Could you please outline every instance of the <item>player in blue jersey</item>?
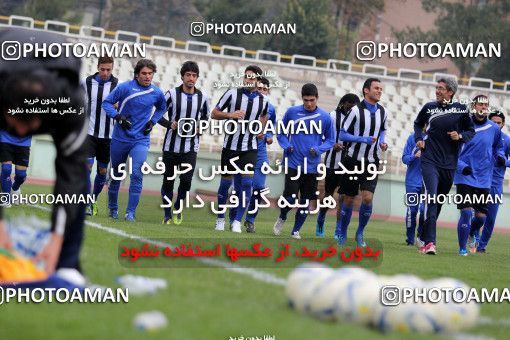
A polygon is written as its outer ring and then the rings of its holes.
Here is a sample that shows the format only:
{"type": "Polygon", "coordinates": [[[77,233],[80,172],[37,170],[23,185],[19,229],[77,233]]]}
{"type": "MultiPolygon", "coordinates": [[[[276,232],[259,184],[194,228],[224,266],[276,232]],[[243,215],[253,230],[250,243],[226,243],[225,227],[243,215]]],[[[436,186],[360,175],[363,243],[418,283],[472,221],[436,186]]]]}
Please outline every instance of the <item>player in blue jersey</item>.
{"type": "MultiPolygon", "coordinates": [[[[288,167],[285,177],[284,191],[282,195],[289,204],[293,205],[299,199],[300,208],[296,212],[294,227],[291,233],[291,238],[300,239],[300,230],[306,219],[310,200],[316,199],[317,184],[317,168],[321,160],[321,154],[332,148],[335,142],[334,127],[330,115],[317,106],[318,97],[318,89],[313,83],[304,84],[301,90],[303,105],[289,107],[283,118],[283,123],[287,125],[292,123],[297,124],[301,121],[306,127],[306,131],[296,131],[287,135],[282,133],[277,136],[278,141],[283,150],[288,162],[288,167]],[[317,123],[321,130],[317,132],[311,128],[311,122],[317,123]],[[301,174],[296,180],[299,168],[301,174]]],[[[275,235],[280,235],[291,207],[287,206],[280,209],[280,214],[272,229],[275,235]]]]}
{"type": "MultiPolygon", "coordinates": [[[[499,207],[499,203],[489,203],[487,209],[487,216],[478,243],[475,238],[476,232],[472,223],[471,236],[474,241],[470,248],[474,251],[484,253],[486,252],[486,248],[491,237],[495,223],[499,207]]],[[[501,131],[505,160],[505,164],[495,165],[493,170],[490,194],[494,199],[496,195],[503,195],[503,185],[506,168],[510,167],[510,137],[501,131]]],[[[505,123],[505,115],[500,111],[496,110],[489,114],[489,119],[499,126],[501,130],[505,123]]]]}
{"type": "Polygon", "coordinates": [[[18,137],[11,134],[4,130],[0,130],[0,162],[2,163],[1,176],[1,184],[2,192],[11,194],[11,202],[15,204],[18,202],[18,198],[21,192],[20,187],[25,182],[27,175],[27,170],[29,163],[30,149],[32,137],[31,136],[23,137],[18,137]],[[15,166],[15,171],[14,182],[12,182],[11,176],[13,163],[15,166]]]}
{"type": "Polygon", "coordinates": [[[458,224],[459,256],[468,256],[467,246],[468,238],[472,226],[474,231],[478,231],[485,222],[487,211],[487,201],[490,190],[495,160],[497,166],[504,166],[506,161],[504,154],[500,127],[487,118],[489,102],[485,95],[478,95],[473,99],[472,108],[474,112],[472,118],[475,128],[476,135],[467,143],[462,148],[459,156],[457,170],[455,174],[454,181],[457,187],[457,192],[464,198],[457,206],[461,213],[458,224]],[[476,214],[472,222],[473,210],[476,214]]]}
{"type": "Polygon", "coordinates": [[[166,102],[163,92],[151,82],[156,71],[156,65],[150,59],[140,59],[134,69],[134,79],[118,85],[103,102],[103,108],[109,117],[114,118],[116,122],[113,132],[111,144],[112,179],[109,186],[108,195],[108,206],[110,210],[109,216],[118,220],[118,193],[121,182],[113,177],[120,177],[119,165],[126,162],[129,155],[132,159],[132,173],[130,178],[129,197],[125,218],[129,222],[135,221],[135,213],[141,194],[143,177],[141,168],[147,157],[150,141],[150,133],[153,127],[162,117],[166,109],[166,102]],[[119,106],[118,112],[114,106],[117,102],[119,106]],[[155,114],[151,113],[155,107],[155,114]]]}
{"type": "Polygon", "coordinates": [[[403,163],[407,165],[407,169],[405,178],[406,192],[406,202],[407,206],[406,211],[406,241],[407,245],[413,245],[415,244],[420,247],[423,246],[422,241],[417,237],[415,241],[415,231],[419,236],[422,230],[424,218],[424,205],[417,198],[415,204],[410,204],[409,197],[414,196],[418,198],[422,191],[422,183],[421,164],[420,160],[422,151],[416,147],[416,144],[414,138],[414,132],[408,138],[403,152],[402,159],[403,163]],[[418,228],[416,231],[416,225],[418,213],[419,212],[418,228]]]}
{"type": "MultiPolygon", "coordinates": [[[[255,233],[255,227],[254,222],[259,210],[252,213],[248,213],[254,210],[255,206],[260,200],[260,193],[265,187],[266,175],[261,172],[261,169],[264,163],[268,163],[269,161],[267,153],[266,144],[269,145],[273,143],[273,133],[269,131],[265,134],[260,134],[257,138],[258,142],[257,151],[257,160],[254,171],[253,182],[253,189],[251,198],[248,207],[244,225],[248,233],[255,233]]],[[[266,78],[261,76],[257,85],[257,91],[267,97],[269,94],[270,81],[266,78]]],[[[268,120],[272,122],[274,127],[276,122],[276,111],[274,106],[270,103],[268,103],[268,120]]],[[[240,188],[236,188],[235,191],[240,190],[240,188]]]]}
{"type": "MultiPolygon", "coordinates": [[[[458,88],[457,82],[450,78],[443,78],[438,80],[436,87],[436,101],[425,104],[419,113],[414,123],[415,137],[416,146],[422,150],[421,157],[421,165],[425,194],[433,199],[436,195],[448,194],[453,183],[460,147],[471,140],[475,133],[473,124],[466,106],[452,100],[458,88]],[[425,136],[423,130],[427,124],[427,135],[425,136]]],[[[421,235],[418,236],[425,244],[418,250],[424,254],[436,255],[436,223],[441,210],[441,204],[425,201],[425,218],[421,235]]]]}

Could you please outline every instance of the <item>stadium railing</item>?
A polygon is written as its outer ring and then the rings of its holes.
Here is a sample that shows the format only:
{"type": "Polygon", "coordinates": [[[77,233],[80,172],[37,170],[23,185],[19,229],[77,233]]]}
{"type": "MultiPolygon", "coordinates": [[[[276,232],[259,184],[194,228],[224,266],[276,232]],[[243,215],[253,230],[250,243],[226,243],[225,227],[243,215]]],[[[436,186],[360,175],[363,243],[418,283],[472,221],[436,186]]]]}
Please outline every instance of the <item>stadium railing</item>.
{"type": "MultiPolygon", "coordinates": [[[[386,68],[385,66],[369,64],[353,64],[347,61],[331,59],[318,59],[312,56],[294,55],[288,55],[277,52],[261,50],[254,51],[235,46],[225,45],[221,46],[211,45],[205,42],[175,40],[174,38],[158,36],[143,36],[138,33],[119,30],[115,31],[107,31],[99,27],[74,25],[64,22],[50,20],[42,21],[28,17],[11,15],[9,16],[0,16],[0,21],[13,26],[22,26],[32,28],[40,27],[46,30],[50,30],[69,34],[104,38],[123,41],[139,42],[144,41],[155,47],[166,48],[173,50],[178,48],[193,51],[198,47],[205,49],[205,53],[225,55],[233,51],[239,51],[241,55],[235,57],[265,60],[270,56],[274,57],[276,63],[288,63],[302,67],[306,66],[314,68],[325,68],[331,71],[338,71],[337,64],[343,65],[347,67],[346,71],[359,70],[363,73],[380,74],[371,70],[375,68],[383,70],[383,75],[388,75],[397,79],[404,78],[404,75],[409,73],[419,75],[418,80],[433,81],[444,74],[436,73],[427,73],[416,70],[386,68]],[[302,65],[303,60],[310,61],[312,65],[302,65]],[[97,32],[101,33],[98,37],[97,32]]],[[[481,88],[508,90],[510,86],[510,81],[502,82],[495,82],[491,80],[473,77],[459,79],[459,83],[470,86],[474,81],[481,81],[487,83],[488,87],[481,88]]]]}

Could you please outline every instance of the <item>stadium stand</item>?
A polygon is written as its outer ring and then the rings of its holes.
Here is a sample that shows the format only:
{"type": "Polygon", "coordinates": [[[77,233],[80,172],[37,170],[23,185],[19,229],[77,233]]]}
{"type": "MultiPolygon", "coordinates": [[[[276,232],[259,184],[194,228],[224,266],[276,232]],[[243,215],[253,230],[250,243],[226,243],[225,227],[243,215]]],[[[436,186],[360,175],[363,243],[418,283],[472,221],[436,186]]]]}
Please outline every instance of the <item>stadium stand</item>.
{"type": "MultiPolygon", "coordinates": [[[[286,109],[290,106],[300,104],[299,90],[305,81],[315,83],[319,89],[319,106],[329,112],[335,108],[340,97],[348,92],[360,95],[363,82],[367,77],[376,76],[382,80],[384,89],[381,103],[389,113],[387,140],[389,144],[387,159],[392,173],[403,176],[405,168],[401,161],[402,150],[408,136],[412,132],[414,119],[424,103],[435,98],[434,81],[445,74],[429,74],[414,70],[392,70],[380,65],[353,65],[349,62],[332,60],[322,61],[308,56],[287,56],[268,51],[246,51],[241,48],[229,46],[216,47],[203,42],[188,41],[178,42],[171,38],[159,37],[141,37],[138,33],[119,31],[110,33],[98,27],[72,26],[64,22],[57,25],[49,25],[26,17],[12,16],[8,17],[0,16],[0,26],[15,25],[38,29],[56,30],[69,37],[72,41],[84,43],[146,42],[146,57],[154,60],[158,68],[154,81],[164,92],[180,83],[179,69],[185,60],[196,60],[200,68],[200,78],[197,85],[208,93],[211,99],[211,105],[215,105],[226,89],[219,84],[243,80],[235,76],[242,74],[245,66],[254,63],[259,65],[265,71],[271,71],[275,75],[269,78],[272,85],[270,97],[277,110],[277,119],[281,119],[286,109]],[[233,50],[242,52],[243,57],[229,55],[233,50]],[[310,60],[315,66],[308,66],[299,63],[310,60]],[[403,76],[411,73],[419,78],[407,78],[403,76]],[[353,71],[354,67],[361,71],[353,71]],[[338,65],[345,66],[343,70],[338,65]]],[[[489,87],[477,87],[466,85],[460,85],[456,98],[466,103],[477,94],[484,94],[488,96],[492,106],[501,108],[506,114],[510,113],[510,82],[500,83],[473,77],[477,84],[484,83],[489,87]]],[[[133,66],[136,61],[125,58],[116,60],[113,73],[122,81],[132,78],[133,66]]],[[[203,135],[200,149],[212,152],[221,150],[222,136],[203,135]]],[[[155,148],[161,147],[164,135],[164,128],[158,125],[154,129],[151,135],[151,141],[155,148]]],[[[82,77],[96,72],[96,58],[83,58],[82,77]]],[[[276,142],[267,148],[271,159],[275,159],[282,152],[276,142]]],[[[460,81],[465,84],[472,84],[471,79],[460,81]]],[[[507,125],[503,131],[508,134],[510,130],[507,125]]]]}

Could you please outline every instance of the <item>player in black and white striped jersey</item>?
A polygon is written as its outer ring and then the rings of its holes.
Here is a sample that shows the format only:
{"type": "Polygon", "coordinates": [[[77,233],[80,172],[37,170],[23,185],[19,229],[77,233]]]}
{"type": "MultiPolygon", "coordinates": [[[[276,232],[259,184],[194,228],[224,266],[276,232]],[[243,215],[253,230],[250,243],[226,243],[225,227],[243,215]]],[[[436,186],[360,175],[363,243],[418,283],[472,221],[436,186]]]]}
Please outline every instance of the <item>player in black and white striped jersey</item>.
{"type": "MultiPolygon", "coordinates": [[[[352,108],[354,106],[360,103],[359,97],[356,94],[348,93],[341,98],[336,109],[330,113],[335,129],[335,133],[336,139],[333,148],[329,150],[325,153],[324,163],[326,167],[325,188],[324,197],[330,196],[334,195],[334,191],[340,186],[341,175],[334,172],[339,168],[342,156],[345,144],[339,139],[341,126],[343,121],[352,108]]],[[[317,219],[316,232],[316,237],[324,237],[325,231],[324,226],[326,215],[328,210],[327,206],[320,209],[317,219]]],[[[340,207],[342,203],[342,195],[341,194],[338,202],[340,207]]]]}
{"type": "MultiPolygon", "coordinates": [[[[251,65],[245,68],[244,77],[244,88],[231,88],[225,92],[212,112],[212,118],[222,120],[232,120],[237,122],[237,128],[235,133],[225,135],[221,159],[221,167],[226,168],[230,171],[236,170],[230,163],[231,158],[240,157],[235,163],[239,168],[244,170],[246,166],[251,167],[253,172],[257,159],[257,135],[248,132],[243,133],[240,124],[240,120],[249,121],[260,120],[264,126],[267,120],[268,103],[267,98],[257,91],[256,87],[263,71],[257,66],[251,65]]],[[[241,233],[241,221],[248,205],[251,194],[253,175],[246,175],[234,174],[235,187],[241,189],[236,192],[240,202],[231,227],[233,232],[241,233]]],[[[218,190],[218,205],[220,206],[226,203],[233,176],[229,175],[222,175],[220,186],[218,190]]],[[[215,230],[224,231],[224,214],[220,213],[217,218],[215,230]]]]}
{"type": "Polygon", "coordinates": [[[118,85],[118,79],[112,75],[114,60],[112,57],[100,57],[98,60],[98,72],[89,76],[81,83],[85,91],[85,105],[87,114],[89,118],[89,123],[87,140],[89,180],[88,185],[90,191],[91,183],[90,177],[94,159],[97,159],[97,171],[94,183],[93,195],[95,199],[93,203],[86,208],[86,215],[97,215],[97,197],[102,190],[106,181],[108,164],[110,160],[110,146],[112,133],[114,124],[114,120],[109,117],[102,108],[102,102],[108,95],[118,85]]]}
{"type": "MultiPolygon", "coordinates": [[[[267,114],[268,102],[266,98],[256,90],[256,87],[250,83],[248,87],[229,89],[220,99],[217,106],[213,111],[213,118],[217,119],[252,120],[256,120],[267,114]],[[241,113],[244,113],[241,118],[241,113]],[[222,111],[227,110],[227,112],[222,111]]],[[[237,152],[256,152],[257,148],[257,142],[256,135],[248,133],[243,134],[241,129],[237,129],[237,133],[226,135],[223,144],[223,150],[237,152]]],[[[245,72],[245,81],[249,81],[255,84],[259,77],[256,72],[262,71],[256,66],[249,66],[245,72]],[[250,68],[257,68],[252,72],[250,68]]]]}
{"type": "Polygon", "coordinates": [[[349,171],[362,169],[363,173],[359,174],[346,173],[341,176],[339,193],[344,195],[340,219],[337,223],[335,238],[341,246],[345,243],[347,236],[347,230],[350,220],[355,196],[360,192],[362,201],[359,212],[359,223],[355,238],[359,247],[366,247],[363,237],[364,230],[371,216],[373,196],[377,185],[377,173],[373,177],[371,168],[380,169],[381,151],[386,151],[388,147],[385,141],[385,132],[387,128],[387,115],[383,107],[378,103],[382,94],[382,86],[380,80],[376,78],[369,78],[364,82],[362,90],[364,98],[361,103],[353,107],[344,120],[340,133],[340,140],[350,143],[344,149],[342,160],[342,165],[349,171]]]}
{"type": "MultiPolygon", "coordinates": [[[[173,199],[174,180],[167,177],[173,177],[175,168],[180,169],[185,164],[191,165],[191,170],[179,175],[180,181],[176,200],[173,206],[175,210],[180,210],[182,203],[190,189],[199,146],[199,136],[196,129],[199,120],[209,120],[208,98],[206,94],[194,86],[199,76],[199,67],[195,61],[186,61],[182,66],[180,72],[182,81],[181,85],[166,92],[165,96],[167,103],[168,120],[164,117],[160,119],[159,123],[167,128],[163,146],[163,160],[165,164],[165,172],[161,192],[163,203],[173,199]]],[[[182,224],[182,213],[172,214],[172,208],[165,208],[163,224],[170,224],[172,219],[176,225],[182,224]]]]}

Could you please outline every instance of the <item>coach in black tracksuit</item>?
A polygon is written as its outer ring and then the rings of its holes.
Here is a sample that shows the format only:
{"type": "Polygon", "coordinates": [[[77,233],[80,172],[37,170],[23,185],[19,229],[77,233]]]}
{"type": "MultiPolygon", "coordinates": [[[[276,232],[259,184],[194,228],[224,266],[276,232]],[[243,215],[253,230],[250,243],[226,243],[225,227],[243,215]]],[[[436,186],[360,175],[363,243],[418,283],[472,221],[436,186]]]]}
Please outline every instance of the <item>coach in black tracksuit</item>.
{"type": "MultiPolygon", "coordinates": [[[[452,100],[457,88],[457,83],[451,79],[439,79],[436,88],[436,102],[428,102],[420,111],[414,123],[415,139],[417,147],[423,149],[421,159],[421,165],[424,187],[424,193],[430,197],[442,194],[448,194],[451,188],[461,145],[470,141],[475,133],[473,124],[466,106],[457,102],[453,104],[452,100]],[[427,123],[428,128],[425,136],[422,130],[427,123]]],[[[436,232],[436,222],[442,206],[432,202],[428,205],[425,201],[425,219],[422,233],[419,237],[423,243],[420,252],[428,254],[435,254],[436,232]]]]}
{"type": "MultiPolygon", "coordinates": [[[[79,86],[80,60],[74,57],[36,58],[31,54],[18,60],[0,61],[0,128],[18,136],[41,134],[48,134],[52,136],[56,149],[55,169],[56,179],[54,190],[54,195],[86,195],[87,172],[85,144],[88,124],[86,115],[83,111],[83,95],[79,86]],[[55,111],[47,113],[26,113],[30,109],[35,108],[26,103],[37,98],[53,99],[58,103],[38,107],[43,110],[47,107],[55,111]],[[13,114],[8,111],[14,108],[21,108],[25,113],[13,114]],[[59,98],[70,98],[70,103],[59,103],[59,98]],[[74,111],[61,114],[71,107],[74,111]]],[[[83,236],[85,204],[59,204],[53,206],[51,229],[51,239],[36,258],[45,262],[47,272],[51,273],[57,268],[72,268],[79,269],[79,254],[83,236]]],[[[53,33],[17,28],[0,29],[0,41],[17,41],[21,43],[62,43],[66,41],[61,36],[53,33]]],[[[10,248],[11,243],[6,233],[3,221],[3,212],[0,206],[0,247],[10,248]]]]}

